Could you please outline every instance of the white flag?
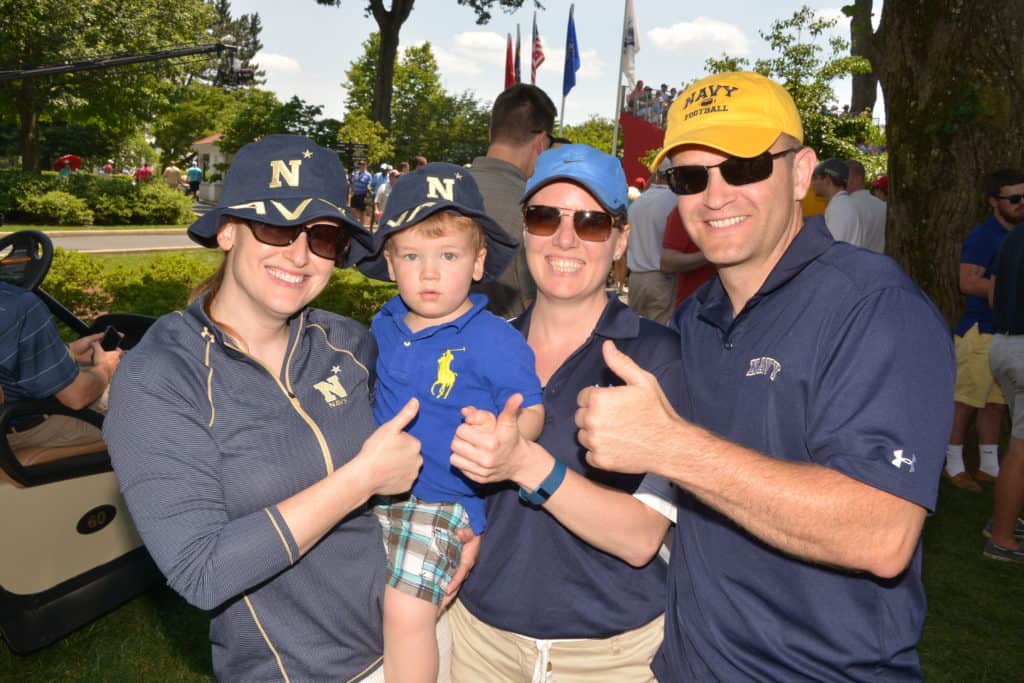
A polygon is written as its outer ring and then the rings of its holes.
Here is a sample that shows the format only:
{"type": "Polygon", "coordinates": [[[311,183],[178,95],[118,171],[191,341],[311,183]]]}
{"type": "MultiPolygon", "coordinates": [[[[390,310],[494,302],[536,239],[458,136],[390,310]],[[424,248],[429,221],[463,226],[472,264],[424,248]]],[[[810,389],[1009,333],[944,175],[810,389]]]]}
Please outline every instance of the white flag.
{"type": "Polygon", "coordinates": [[[635,85],[635,55],[640,50],[639,37],[639,31],[633,7],[633,0],[626,0],[626,5],[623,32],[622,53],[622,72],[631,88],[635,85]]]}

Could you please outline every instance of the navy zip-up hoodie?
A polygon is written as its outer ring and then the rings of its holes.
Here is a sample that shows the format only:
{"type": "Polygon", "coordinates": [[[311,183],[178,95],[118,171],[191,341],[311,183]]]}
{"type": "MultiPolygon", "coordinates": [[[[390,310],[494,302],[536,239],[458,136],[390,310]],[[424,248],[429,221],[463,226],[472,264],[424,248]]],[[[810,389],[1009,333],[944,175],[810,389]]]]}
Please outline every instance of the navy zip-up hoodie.
{"type": "Polygon", "coordinates": [[[303,557],[275,505],[318,481],[353,458],[375,426],[370,400],[376,349],[372,336],[356,321],[315,309],[305,309],[289,321],[290,340],[280,377],[233,345],[205,315],[201,299],[182,311],[163,316],[124,358],[113,380],[104,432],[116,473],[137,529],[171,586],[192,604],[212,612],[210,635],[216,677],[230,681],[280,681],[359,680],[379,665],[382,649],[380,605],[386,565],[379,527],[368,506],[353,512],[303,557]]]}

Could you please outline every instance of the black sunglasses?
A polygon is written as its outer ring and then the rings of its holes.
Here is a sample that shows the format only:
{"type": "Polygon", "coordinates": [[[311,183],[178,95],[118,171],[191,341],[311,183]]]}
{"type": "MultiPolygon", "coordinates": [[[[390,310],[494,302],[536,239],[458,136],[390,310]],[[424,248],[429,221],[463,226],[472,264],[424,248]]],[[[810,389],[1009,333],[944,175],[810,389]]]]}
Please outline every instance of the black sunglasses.
{"type": "Polygon", "coordinates": [[[308,225],[280,226],[254,221],[245,221],[256,240],[264,244],[279,247],[289,246],[304,232],[307,236],[307,242],[310,252],[319,257],[341,263],[347,255],[350,247],[350,235],[347,229],[333,223],[315,223],[308,225]]]}
{"type": "Polygon", "coordinates": [[[611,235],[612,228],[620,226],[620,219],[604,211],[588,210],[571,210],[553,206],[541,205],[528,205],[523,210],[524,225],[528,233],[540,237],[547,237],[555,234],[559,228],[563,216],[572,216],[573,226],[577,236],[584,241],[597,242],[607,241],[611,235]]]}
{"type": "Polygon", "coordinates": [[[727,184],[735,186],[751,184],[765,180],[771,176],[774,168],[774,160],[791,153],[795,153],[799,149],[788,149],[777,153],[765,152],[752,158],[738,157],[730,157],[713,166],[693,165],[674,166],[665,171],[665,178],[670,189],[678,195],[690,195],[702,192],[706,189],[709,178],[709,169],[718,167],[727,184]]]}
{"type": "Polygon", "coordinates": [[[565,138],[552,135],[551,131],[543,130],[534,130],[530,133],[535,134],[544,133],[548,140],[550,148],[557,144],[572,144],[572,142],[565,138]]]}
{"type": "Polygon", "coordinates": [[[996,195],[997,199],[1005,200],[1012,204],[1016,205],[1017,204],[1024,200],[1024,194],[1015,194],[1006,196],[1000,195],[996,195]]]}

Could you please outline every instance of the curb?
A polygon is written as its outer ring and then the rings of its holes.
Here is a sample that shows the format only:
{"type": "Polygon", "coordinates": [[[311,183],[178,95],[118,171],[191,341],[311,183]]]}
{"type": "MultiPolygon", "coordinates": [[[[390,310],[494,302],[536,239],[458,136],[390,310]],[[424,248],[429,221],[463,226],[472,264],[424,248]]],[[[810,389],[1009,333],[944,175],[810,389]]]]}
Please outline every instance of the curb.
{"type": "MultiPolygon", "coordinates": [[[[149,235],[172,234],[184,234],[188,231],[186,226],[181,228],[151,228],[102,230],[104,229],[75,230],[43,232],[52,239],[63,237],[105,236],[116,235],[149,235]]],[[[14,233],[12,232],[0,232],[0,238],[14,233]]]]}

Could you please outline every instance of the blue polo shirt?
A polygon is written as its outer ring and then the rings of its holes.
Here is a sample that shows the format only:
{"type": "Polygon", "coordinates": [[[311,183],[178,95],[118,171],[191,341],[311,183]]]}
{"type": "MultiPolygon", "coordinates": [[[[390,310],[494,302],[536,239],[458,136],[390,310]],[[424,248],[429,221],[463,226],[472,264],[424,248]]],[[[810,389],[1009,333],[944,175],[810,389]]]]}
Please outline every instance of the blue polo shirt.
{"type": "Polygon", "coordinates": [[[510,396],[518,392],[524,395],[523,408],[541,403],[541,387],[535,371],[534,355],[522,336],[505,321],[486,311],[487,297],[482,295],[470,295],[473,308],[455,320],[413,333],[405,323],[408,308],[400,296],[393,297],[372,320],[371,330],[378,344],[376,399],[374,413],[379,424],[389,420],[414,396],[420,400],[419,413],[406,430],[421,441],[423,467],[411,492],[427,502],[459,502],[465,508],[475,532],[481,534],[486,526],[482,488],[450,465],[451,445],[456,429],[462,422],[461,407],[472,406],[498,414],[510,396]]]}
{"type": "MultiPolygon", "coordinates": [[[[980,266],[985,269],[984,277],[991,277],[995,261],[1002,243],[1009,231],[992,214],[987,220],[974,228],[965,239],[962,248],[960,263],[980,266]]],[[[967,294],[964,312],[955,329],[956,336],[963,336],[973,325],[977,324],[981,333],[992,334],[992,312],[986,298],[967,294]]]]}
{"type": "MultiPolygon", "coordinates": [[[[891,259],[833,239],[819,218],[808,220],[758,292],[736,317],[717,275],[676,311],[672,324],[680,330],[686,390],[692,395],[683,416],[727,439],[781,460],[825,466],[932,511],[952,415],[950,398],[956,369],[948,329],[935,307],[891,259]]],[[[886,579],[801,561],[766,545],[689,495],[680,507],[670,568],[665,640],[651,667],[659,680],[792,681],[919,681],[922,675],[916,650],[926,613],[919,543],[908,568],[898,578],[886,579]]]]}
{"type": "Polygon", "coordinates": [[[71,384],[78,375],[78,366],[59,336],[51,315],[45,304],[33,293],[0,281],[0,390],[0,402],[10,402],[18,400],[47,398],[71,384]]]}
{"type": "Polygon", "coordinates": [[[352,195],[361,195],[366,194],[372,181],[372,177],[370,173],[366,171],[361,172],[355,171],[351,174],[352,195]]]}
{"type": "MultiPolygon", "coordinates": [[[[478,619],[498,628],[540,639],[581,638],[604,638],[645,625],[665,611],[666,564],[656,558],[640,569],[593,547],[569,531],[543,509],[536,509],[521,502],[516,486],[506,484],[487,498],[489,528],[483,539],[478,561],[459,594],[463,603],[478,619]]],[[[601,346],[607,338],[642,367],[656,375],[673,402],[682,386],[678,336],[666,327],[640,317],[612,296],[591,337],[558,368],[544,388],[545,428],[537,442],[577,473],[607,486],[634,493],[643,482],[645,493],[663,490],[665,486],[649,486],[657,477],[614,473],[592,467],[585,461],[585,451],[578,442],[574,417],[578,392],[586,386],[623,384],[604,364],[601,346]]],[[[532,307],[511,323],[527,337],[532,315],[532,307]]]]}

